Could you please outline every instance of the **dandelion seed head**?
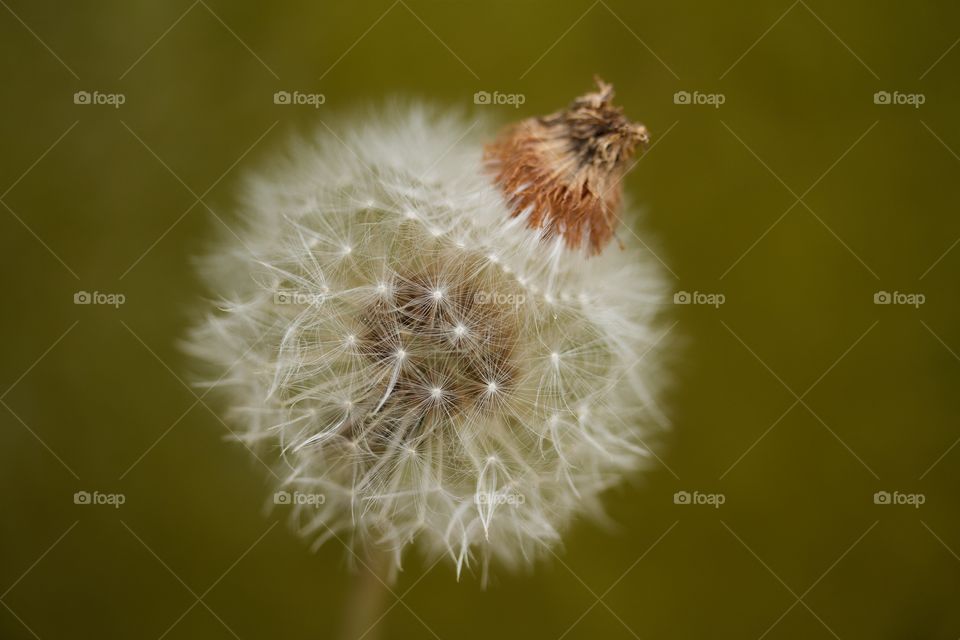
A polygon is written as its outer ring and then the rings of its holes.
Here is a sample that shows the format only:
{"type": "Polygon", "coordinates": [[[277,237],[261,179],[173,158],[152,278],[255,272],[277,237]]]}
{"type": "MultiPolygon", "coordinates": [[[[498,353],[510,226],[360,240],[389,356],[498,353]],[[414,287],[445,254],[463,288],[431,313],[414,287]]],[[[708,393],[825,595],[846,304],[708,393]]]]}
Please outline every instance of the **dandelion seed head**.
{"type": "Polygon", "coordinates": [[[645,464],[645,443],[663,422],[655,400],[666,377],[658,354],[664,329],[659,315],[668,289],[658,261],[625,233],[621,243],[591,257],[512,219],[506,200],[488,174],[480,150],[493,131],[442,112],[411,108],[402,114],[344,127],[337,140],[324,131],[251,181],[244,204],[246,225],[224,239],[204,262],[204,276],[222,311],[210,313],[191,333],[189,350],[209,367],[209,375],[228,406],[232,428],[263,459],[275,464],[285,487],[325,494],[322,505],[288,506],[295,529],[313,539],[330,532],[355,545],[391,550],[398,562],[406,548],[448,555],[459,571],[489,566],[520,567],[545,556],[578,515],[598,512],[602,492],[645,464]]]}

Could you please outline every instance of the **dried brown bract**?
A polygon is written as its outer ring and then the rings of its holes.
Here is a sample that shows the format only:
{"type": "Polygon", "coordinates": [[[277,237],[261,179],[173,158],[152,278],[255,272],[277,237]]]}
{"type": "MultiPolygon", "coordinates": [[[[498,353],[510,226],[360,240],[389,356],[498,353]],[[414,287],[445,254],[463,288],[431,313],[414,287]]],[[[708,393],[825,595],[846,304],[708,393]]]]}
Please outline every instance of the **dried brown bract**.
{"type": "Polygon", "coordinates": [[[631,122],[623,113],[622,109],[611,104],[614,93],[612,86],[595,77],[598,89],[576,99],[566,109],[544,117],[527,119],[509,128],[486,148],[485,158],[489,167],[495,172],[495,180],[508,199],[512,216],[527,215],[528,227],[544,230],[547,237],[561,235],[570,249],[586,246],[589,255],[598,254],[614,236],[622,193],[620,183],[639,144],[646,145],[649,139],[647,129],[641,124],[631,122]]]}

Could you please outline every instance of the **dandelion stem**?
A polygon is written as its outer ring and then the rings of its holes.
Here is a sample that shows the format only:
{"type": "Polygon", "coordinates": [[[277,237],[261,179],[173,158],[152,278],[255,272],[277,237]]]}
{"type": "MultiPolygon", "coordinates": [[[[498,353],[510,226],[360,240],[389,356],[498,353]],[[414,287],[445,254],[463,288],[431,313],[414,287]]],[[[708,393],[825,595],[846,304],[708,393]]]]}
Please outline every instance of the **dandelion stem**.
{"type": "Polygon", "coordinates": [[[352,576],[347,597],[343,628],[340,636],[342,640],[377,640],[381,635],[382,626],[381,619],[384,615],[384,602],[389,591],[388,582],[389,556],[381,551],[372,551],[364,557],[356,575],[352,576]]]}

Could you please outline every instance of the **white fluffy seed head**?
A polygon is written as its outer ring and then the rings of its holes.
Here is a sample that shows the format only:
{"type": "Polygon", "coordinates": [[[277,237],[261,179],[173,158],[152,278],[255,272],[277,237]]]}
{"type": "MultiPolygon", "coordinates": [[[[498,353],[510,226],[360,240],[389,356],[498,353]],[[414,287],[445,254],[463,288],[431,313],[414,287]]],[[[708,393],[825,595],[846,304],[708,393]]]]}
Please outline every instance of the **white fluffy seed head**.
{"type": "Polygon", "coordinates": [[[482,141],[491,131],[437,111],[411,107],[393,118],[376,117],[362,127],[300,143],[268,172],[251,181],[245,204],[245,226],[208,256],[204,275],[221,304],[190,334],[189,350],[211,366],[211,381],[226,394],[238,435],[262,457],[274,456],[285,490],[323,495],[323,500],[290,507],[298,530],[320,543],[332,537],[391,552],[398,567],[404,548],[415,543],[428,554],[447,553],[458,568],[527,565],[556,543],[575,514],[598,511],[598,495],[644,463],[644,441],[663,420],[653,401],[664,377],[656,355],[666,283],[652,256],[635,248],[629,237],[592,259],[511,219],[503,197],[483,170],[482,141]]]}

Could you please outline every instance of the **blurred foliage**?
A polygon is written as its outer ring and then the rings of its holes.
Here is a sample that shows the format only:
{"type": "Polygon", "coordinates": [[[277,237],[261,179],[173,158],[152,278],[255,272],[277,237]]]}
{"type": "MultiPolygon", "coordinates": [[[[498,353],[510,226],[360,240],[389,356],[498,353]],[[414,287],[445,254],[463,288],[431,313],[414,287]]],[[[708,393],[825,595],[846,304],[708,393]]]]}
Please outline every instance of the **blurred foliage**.
{"type": "Polygon", "coordinates": [[[340,622],[348,577],[344,548],[335,541],[314,554],[262,508],[270,494],[269,474],[241,446],[224,443],[223,406],[195,396],[179,379],[189,368],[176,345],[202,292],[191,261],[235,216],[238,179],[289,136],[393,95],[412,95],[509,120],[551,111],[590,87],[594,72],[614,84],[627,113],[649,126],[655,143],[626,181],[630,200],[647,213],[640,235],[674,276],[677,291],[724,294],[726,304],[673,306],[676,378],[666,403],[675,425],[657,446],[651,472],[609,496],[613,527],[575,526],[555,561],[525,576],[500,575],[486,592],[471,575],[458,582],[446,563],[430,568],[411,555],[395,592],[404,598],[381,622],[389,638],[794,638],[954,638],[960,635],[960,515],[957,510],[960,323],[958,317],[960,163],[958,6],[951,3],[795,2],[463,1],[305,2],[6,2],[0,10],[3,86],[0,245],[4,290],[0,474],[5,517],[0,524],[0,636],[117,637],[221,638],[329,637],[340,622]],[[120,509],[73,504],[79,490],[124,493],[120,509]],[[78,290],[123,293],[121,308],[73,305],[78,290]],[[320,108],[273,104],[277,90],[325,94],[320,108]],[[720,508],[673,504],[676,491],[724,494],[720,508]],[[520,107],[472,104],[477,91],[524,94],[520,107]],[[873,304],[877,291],[923,293],[923,306],[873,304]],[[77,91],[124,94],[121,107],[74,104],[77,91]],[[925,495],[922,507],[873,504],[877,491],[925,495]],[[874,104],[877,91],[924,94],[923,106],[874,104]],[[674,103],[677,91],[724,95],[720,107],[674,103]]]}

